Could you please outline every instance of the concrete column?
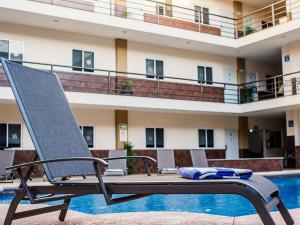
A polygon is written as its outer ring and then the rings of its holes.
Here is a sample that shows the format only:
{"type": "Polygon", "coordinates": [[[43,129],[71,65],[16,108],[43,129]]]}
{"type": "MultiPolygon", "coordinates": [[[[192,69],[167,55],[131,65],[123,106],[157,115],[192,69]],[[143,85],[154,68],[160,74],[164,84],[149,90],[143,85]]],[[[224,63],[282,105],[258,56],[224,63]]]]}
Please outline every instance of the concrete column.
{"type": "Polygon", "coordinates": [[[236,59],[237,63],[237,72],[236,70],[237,77],[237,83],[240,84],[245,83],[246,81],[246,70],[245,59],[243,58],[238,58],[236,59]]]}
{"type": "Polygon", "coordinates": [[[242,2],[240,1],[233,1],[233,18],[236,19],[236,24],[235,28],[236,30],[235,35],[236,33],[236,38],[243,36],[244,31],[243,26],[243,20],[238,19],[243,16],[243,11],[242,2]]]}
{"type": "Polygon", "coordinates": [[[116,145],[116,149],[123,149],[124,146],[123,145],[124,142],[128,142],[128,111],[126,110],[115,110],[115,129],[116,145]]]}
{"type": "Polygon", "coordinates": [[[239,157],[242,158],[248,157],[249,151],[249,128],[248,117],[239,117],[238,121],[239,123],[238,134],[239,152],[239,157]]]}
{"type": "MultiPolygon", "coordinates": [[[[122,72],[127,72],[127,40],[123,39],[116,39],[115,42],[116,60],[116,70],[122,72]]],[[[125,75],[124,73],[123,75],[125,75]]]]}

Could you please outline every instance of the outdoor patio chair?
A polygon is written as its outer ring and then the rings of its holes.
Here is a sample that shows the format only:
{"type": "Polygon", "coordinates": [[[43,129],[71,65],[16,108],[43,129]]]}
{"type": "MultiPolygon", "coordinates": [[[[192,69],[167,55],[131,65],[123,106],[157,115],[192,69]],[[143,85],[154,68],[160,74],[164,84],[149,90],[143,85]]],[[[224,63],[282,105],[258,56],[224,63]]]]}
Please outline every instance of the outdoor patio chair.
{"type": "MultiPolygon", "coordinates": [[[[124,202],[156,194],[237,194],[245,197],[253,204],[265,225],[276,225],[270,213],[273,208],[277,207],[288,225],[295,224],[280,197],[278,189],[271,181],[261,176],[254,175],[248,180],[234,179],[212,180],[190,180],[182,178],[178,175],[169,176],[126,176],[118,177],[101,175],[100,166],[108,166],[107,161],[127,157],[109,158],[105,160],[92,157],[85,141],[80,131],[58,78],[55,74],[30,68],[1,59],[2,64],[22,115],[30,134],[40,160],[22,164],[13,166],[7,169],[14,170],[20,178],[20,184],[11,203],[5,219],[4,225],[10,225],[14,220],[55,211],[60,211],[59,220],[64,221],[71,199],[75,197],[93,194],[102,194],[108,205],[124,202]],[[21,200],[28,200],[31,204],[45,203],[58,200],[64,200],[64,202],[57,205],[45,206],[39,209],[35,208],[27,211],[15,212],[21,200]],[[50,184],[27,183],[35,166],[41,164],[50,184]],[[115,197],[114,194],[122,194],[121,197],[115,197]],[[66,180],[65,177],[72,177],[66,180]]],[[[150,174],[147,162],[156,162],[151,157],[134,157],[144,161],[146,170],[150,174]]]]}
{"type": "MultiPolygon", "coordinates": [[[[105,170],[104,175],[107,176],[120,176],[127,175],[127,162],[126,158],[124,158],[122,159],[109,161],[108,164],[108,168],[105,170]]],[[[125,150],[109,150],[109,158],[118,157],[123,157],[127,156],[127,151],[125,150]]]]}
{"type": "Polygon", "coordinates": [[[6,182],[13,182],[13,174],[11,170],[7,170],[4,168],[10,167],[14,164],[13,163],[15,152],[14,150],[6,150],[2,149],[4,150],[0,150],[0,181],[1,183],[6,182]]]}
{"type": "Polygon", "coordinates": [[[178,172],[178,168],[176,168],[175,163],[174,150],[166,149],[158,149],[157,152],[157,161],[158,173],[161,174],[177,174],[178,172]]]}
{"type": "Polygon", "coordinates": [[[208,163],[205,151],[204,149],[191,149],[190,152],[192,160],[193,166],[194,167],[208,167],[208,163]]]}

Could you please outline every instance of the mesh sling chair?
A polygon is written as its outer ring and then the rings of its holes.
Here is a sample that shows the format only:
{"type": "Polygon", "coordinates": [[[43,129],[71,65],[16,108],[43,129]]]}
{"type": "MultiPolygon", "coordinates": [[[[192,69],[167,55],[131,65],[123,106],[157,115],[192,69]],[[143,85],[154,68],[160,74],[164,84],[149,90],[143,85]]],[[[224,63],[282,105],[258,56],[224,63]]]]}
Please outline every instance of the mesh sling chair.
{"type": "MultiPolygon", "coordinates": [[[[98,165],[108,166],[107,161],[115,159],[105,159],[92,158],[72,113],[59,81],[56,75],[22,66],[2,59],[1,61],[24,120],[28,129],[40,160],[14,166],[9,168],[17,172],[21,182],[7,213],[4,225],[10,225],[13,220],[54,211],[60,211],[59,220],[64,221],[71,199],[80,196],[94,194],[103,194],[107,204],[114,204],[144,197],[155,194],[237,194],[245,197],[253,204],[265,225],[276,225],[269,212],[277,206],[287,225],[295,224],[280,197],[278,189],[272,182],[263,177],[254,175],[250,180],[204,180],[198,181],[185,179],[178,176],[142,176],[102,177],[98,165]],[[50,184],[46,185],[31,184],[27,183],[34,166],[41,163],[50,184]],[[17,207],[22,199],[29,200],[31,204],[45,203],[56,200],[63,200],[62,204],[26,211],[16,212],[17,207]],[[113,198],[113,194],[126,194],[122,197],[113,198]],[[85,175],[94,175],[93,177],[84,179],[85,175]],[[71,176],[77,176],[73,179],[64,179],[71,176]]],[[[142,157],[143,162],[156,161],[148,157],[142,157]]],[[[149,172],[148,164],[145,162],[145,168],[149,172]]]]}

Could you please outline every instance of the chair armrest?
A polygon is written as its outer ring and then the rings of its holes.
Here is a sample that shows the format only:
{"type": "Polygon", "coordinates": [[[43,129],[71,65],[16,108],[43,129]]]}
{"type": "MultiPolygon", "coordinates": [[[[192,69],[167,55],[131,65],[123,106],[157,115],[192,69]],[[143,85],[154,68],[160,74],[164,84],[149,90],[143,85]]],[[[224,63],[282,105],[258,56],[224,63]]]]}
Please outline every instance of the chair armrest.
{"type": "Polygon", "coordinates": [[[158,163],[157,162],[154,158],[146,156],[123,156],[119,157],[116,157],[102,158],[103,160],[108,161],[112,160],[127,159],[139,159],[151,161],[154,163],[158,163]]]}
{"type": "Polygon", "coordinates": [[[103,160],[108,161],[112,160],[129,159],[139,159],[143,160],[145,169],[148,176],[151,176],[151,172],[149,167],[146,161],[150,161],[156,164],[157,164],[157,161],[151,157],[145,156],[123,156],[119,157],[115,157],[107,158],[103,158],[103,160]]]}
{"type": "Polygon", "coordinates": [[[102,159],[90,157],[72,157],[68,158],[62,158],[47,160],[40,161],[36,161],[28,163],[25,163],[9,167],[6,168],[6,170],[14,170],[19,169],[24,167],[28,167],[41,164],[48,163],[60,162],[67,161],[92,161],[98,164],[103,164],[104,166],[108,166],[108,163],[102,159]]]}

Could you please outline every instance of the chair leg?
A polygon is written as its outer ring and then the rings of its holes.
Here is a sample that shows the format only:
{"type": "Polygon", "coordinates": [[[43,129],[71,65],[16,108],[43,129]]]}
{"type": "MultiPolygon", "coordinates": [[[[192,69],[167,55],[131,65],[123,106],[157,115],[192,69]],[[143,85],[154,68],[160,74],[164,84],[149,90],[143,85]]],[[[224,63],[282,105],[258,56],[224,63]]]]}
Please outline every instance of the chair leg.
{"type": "Polygon", "coordinates": [[[67,199],[65,199],[64,202],[64,204],[67,204],[67,207],[65,209],[61,210],[59,217],[60,222],[61,221],[64,221],[69,207],[70,201],[71,203],[71,198],[67,199]]]}
{"type": "Polygon", "coordinates": [[[26,195],[24,192],[18,191],[17,190],[16,195],[13,199],[9,207],[5,220],[3,225],[11,225],[12,221],[13,221],[15,216],[16,210],[20,202],[26,195]]]}
{"type": "Polygon", "coordinates": [[[277,207],[284,220],[287,225],[293,225],[294,223],[294,221],[289,212],[287,209],[279,196],[277,196],[279,200],[279,203],[277,207]]]}

